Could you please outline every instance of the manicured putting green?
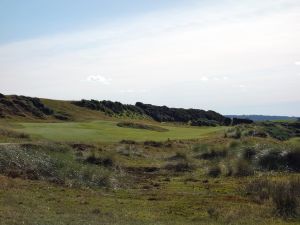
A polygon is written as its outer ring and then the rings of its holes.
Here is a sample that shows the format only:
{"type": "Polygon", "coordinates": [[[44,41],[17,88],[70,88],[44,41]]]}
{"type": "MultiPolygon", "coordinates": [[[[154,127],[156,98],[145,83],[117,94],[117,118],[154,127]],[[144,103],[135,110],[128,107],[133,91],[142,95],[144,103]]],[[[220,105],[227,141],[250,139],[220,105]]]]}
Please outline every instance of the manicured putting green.
{"type": "Polygon", "coordinates": [[[23,132],[30,134],[35,137],[39,137],[56,141],[80,141],[103,142],[117,142],[124,139],[127,139],[139,141],[151,140],[158,141],[163,141],[168,139],[189,139],[202,138],[213,134],[220,131],[224,130],[224,127],[187,127],[181,126],[159,125],[169,130],[170,131],[162,132],[138,129],[118,127],[116,121],[95,121],[93,122],[78,122],[56,123],[19,123],[17,130],[23,132]]]}

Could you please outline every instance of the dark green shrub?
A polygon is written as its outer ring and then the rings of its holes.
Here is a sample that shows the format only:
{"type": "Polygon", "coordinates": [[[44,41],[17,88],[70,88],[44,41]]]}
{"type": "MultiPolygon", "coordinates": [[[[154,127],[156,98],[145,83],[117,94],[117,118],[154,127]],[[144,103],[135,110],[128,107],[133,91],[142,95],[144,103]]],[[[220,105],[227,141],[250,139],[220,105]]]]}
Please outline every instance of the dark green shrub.
{"type": "Polygon", "coordinates": [[[196,157],[202,159],[206,160],[210,160],[218,158],[225,158],[227,156],[228,152],[228,150],[226,149],[210,149],[200,155],[196,157]]]}
{"type": "Polygon", "coordinates": [[[289,152],[285,155],[285,159],[287,164],[288,169],[292,171],[299,172],[300,172],[300,149],[295,149],[289,152]]]}
{"type": "Polygon", "coordinates": [[[256,152],[255,148],[251,147],[247,147],[243,149],[243,151],[242,155],[243,159],[248,160],[252,160],[256,154],[256,152]]]}
{"type": "Polygon", "coordinates": [[[120,144],[133,144],[131,145],[136,144],[136,141],[132,140],[131,140],[122,140],[121,139],[120,144]]]}
{"type": "Polygon", "coordinates": [[[284,158],[284,156],[281,150],[277,149],[273,149],[266,151],[259,155],[258,159],[258,163],[259,167],[265,170],[283,170],[287,168],[286,162],[284,158]]]}
{"type": "Polygon", "coordinates": [[[85,162],[92,164],[99,165],[106,167],[114,167],[116,163],[115,162],[115,158],[114,160],[113,156],[103,155],[97,155],[93,152],[86,157],[85,162]]]}
{"type": "Polygon", "coordinates": [[[162,147],[163,145],[163,143],[162,142],[152,141],[145,141],[144,144],[144,146],[158,147],[162,147]]]}
{"type": "Polygon", "coordinates": [[[209,167],[207,173],[208,176],[216,178],[214,177],[217,177],[221,175],[221,169],[218,165],[214,165],[216,166],[209,167]]]}

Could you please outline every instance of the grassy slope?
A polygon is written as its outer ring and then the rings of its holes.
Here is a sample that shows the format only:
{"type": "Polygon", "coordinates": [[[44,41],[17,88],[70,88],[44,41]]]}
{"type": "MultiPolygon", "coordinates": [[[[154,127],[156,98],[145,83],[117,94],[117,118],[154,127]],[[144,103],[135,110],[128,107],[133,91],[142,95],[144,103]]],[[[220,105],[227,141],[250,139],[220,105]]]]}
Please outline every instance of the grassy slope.
{"type": "Polygon", "coordinates": [[[57,112],[63,112],[69,114],[74,121],[83,121],[92,120],[107,119],[108,117],[106,116],[101,112],[96,111],[85,108],[79,107],[73,104],[69,101],[54,100],[46,99],[41,99],[42,103],[44,103],[44,104],[52,109],[57,112]]]}
{"type": "Polygon", "coordinates": [[[58,141],[81,141],[104,142],[117,142],[123,139],[128,139],[138,141],[152,140],[159,141],[170,139],[189,139],[205,137],[216,132],[220,132],[225,129],[222,127],[212,127],[208,128],[188,127],[179,126],[163,125],[162,127],[166,128],[170,131],[165,132],[161,132],[129,128],[118,127],[116,121],[107,121],[103,120],[101,121],[87,122],[55,123],[20,123],[21,127],[16,130],[20,131],[51,140],[58,141]]]}

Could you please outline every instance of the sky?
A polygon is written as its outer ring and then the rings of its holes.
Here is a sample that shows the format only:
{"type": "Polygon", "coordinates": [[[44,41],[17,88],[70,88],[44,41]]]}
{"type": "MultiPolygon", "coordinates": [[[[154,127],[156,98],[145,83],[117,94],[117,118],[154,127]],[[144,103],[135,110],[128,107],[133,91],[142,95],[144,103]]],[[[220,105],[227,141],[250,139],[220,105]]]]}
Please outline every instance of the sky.
{"type": "Polygon", "coordinates": [[[300,116],[300,0],[245,0],[241,1],[227,0],[127,0],[84,0],[46,0],[0,0],[0,94],[15,94],[55,99],[71,100],[90,99],[119,101],[125,103],[141,102],[174,107],[195,108],[214,110],[223,114],[255,114],[300,116]]]}

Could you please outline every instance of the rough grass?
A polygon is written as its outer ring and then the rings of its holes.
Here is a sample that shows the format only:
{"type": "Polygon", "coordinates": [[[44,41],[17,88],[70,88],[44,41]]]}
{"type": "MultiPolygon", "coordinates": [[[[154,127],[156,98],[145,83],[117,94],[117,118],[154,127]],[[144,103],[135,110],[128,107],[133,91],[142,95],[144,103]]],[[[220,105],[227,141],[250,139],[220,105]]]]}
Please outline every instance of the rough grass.
{"type": "Polygon", "coordinates": [[[36,143],[25,145],[17,152],[0,151],[0,155],[5,155],[0,163],[6,176],[0,176],[0,224],[63,224],[148,225],[156,224],[161,225],[238,224],[255,225],[260,224],[295,225],[300,223],[299,217],[283,218],[274,213],[276,208],[271,200],[255,201],[248,195],[241,195],[240,188],[259,178],[268,176],[275,180],[291,176],[299,177],[299,173],[259,171],[246,177],[235,175],[235,168],[245,171],[249,166],[255,166],[256,158],[266,149],[274,147],[285,149],[289,144],[267,138],[244,137],[234,141],[228,138],[222,138],[223,128],[193,128],[161,125],[170,130],[166,132],[156,132],[148,130],[116,127],[116,122],[103,121],[94,123],[24,124],[19,130],[26,131],[31,130],[31,136],[71,141],[66,144],[48,143],[46,147],[36,143]],[[21,173],[13,178],[7,172],[7,168],[30,168],[34,171],[38,171],[37,180],[21,173]],[[218,150],[226,149],[227,154],[205,160],[194,158],[213,149],[218,150]],[[197,137],[198,140],[170,140],[165,142],[170,134],[180,137],[197,137]],[[207,175],[207,168],[215,169],[214,165],[218,166],[212,177],[207,175]],[[109,185],[103,185],[103,180],[96,177],[103,178],[108,177],[109,185]],[[50,177],[57,177],[65,182],[56,182],[50,177]],[[241,165],[235,164],[240,159],[241,165]],[[101,139],[105,143],[97,143],[101,139]]]}
{"type": "Polygon", "coordinates": [[[112,177],[112,172],[104,166],[91,165],[87,163],[83,163],[76,159],[74,154],[67,146],[58,144],[49,143],[45,144],[20,144],[0,145],[0,173],[9,177],[15,178],[18,177],[25,179],[38,180],[46,180],[52,182],[69,186],[79,185],[80,186],[87,186],[106,187],[110,186],[110,180],[112,177]]]}

